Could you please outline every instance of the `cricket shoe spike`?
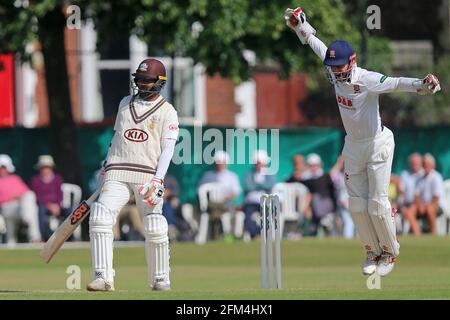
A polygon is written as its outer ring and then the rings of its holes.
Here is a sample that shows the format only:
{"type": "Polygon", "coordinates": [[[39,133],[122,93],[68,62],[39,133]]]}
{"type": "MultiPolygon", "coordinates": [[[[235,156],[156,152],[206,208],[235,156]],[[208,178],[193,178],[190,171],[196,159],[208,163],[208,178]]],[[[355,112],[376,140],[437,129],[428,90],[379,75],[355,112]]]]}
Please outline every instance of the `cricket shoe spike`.
{"type": "Polygon", "coordinates": [[[97,278],[87,285],[87,290],[90,291],[97,291],[108,292],[113,291],[115,290],[113,282],[109,282],[105,280],[102,278],[97,278]]]}
{"type": "Polygon", "coordinates": [[[363,263],[362,270],[364,275],[371,275],[377,271],[377,265],[379,257],[373,252],[371,251],[367,251],[367,255],[365,260],[363,263]]]}
{"type": "Polygon", "coordinates": [[[385,276],[389,274],[393,269],[396,261],[396,257],[395,257],[389,253],[385,252],[379,257],[376,271],[379,276],[385,276]]]}

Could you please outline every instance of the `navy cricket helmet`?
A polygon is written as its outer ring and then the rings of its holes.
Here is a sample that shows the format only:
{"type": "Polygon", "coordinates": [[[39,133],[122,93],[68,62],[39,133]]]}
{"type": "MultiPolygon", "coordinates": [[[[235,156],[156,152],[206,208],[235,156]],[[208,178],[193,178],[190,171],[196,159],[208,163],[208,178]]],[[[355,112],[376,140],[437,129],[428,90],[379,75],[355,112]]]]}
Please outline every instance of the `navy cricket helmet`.
{"type": "Polygon", "coordinates": [[[336,40],[328,47],[325,58],[323,62],[326,67],[327,71],[327,77],[329,81],[333,84],[337,82],[350,82],[352,74],[355,69],[354,67],[356,63],[356,55],[355,51],[351,45],[347,42],[343,40],[336,40]],[[347,65],[345,64],[349,64],[349,68],[345,71],[341,72],[332,71],[331,67],[342,66],[347,65]]]}

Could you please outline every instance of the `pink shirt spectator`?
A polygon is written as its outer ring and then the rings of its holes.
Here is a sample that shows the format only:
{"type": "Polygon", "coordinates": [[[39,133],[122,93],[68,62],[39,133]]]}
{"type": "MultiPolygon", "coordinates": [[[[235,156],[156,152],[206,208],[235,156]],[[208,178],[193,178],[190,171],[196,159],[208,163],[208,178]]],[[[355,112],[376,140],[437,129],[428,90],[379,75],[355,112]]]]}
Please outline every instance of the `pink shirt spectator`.
{"type": "Polygon", "coordinates": [[[11,173],[10,175],[0,178],[0,205],[3,205],[4,203],[12,201],[14,198],[19,197],[29,191],[29,189],[20,177],[11,173]]]}
{"type": "Polygon", "coordinates": [[[31,189],[35,192],[37,199],[38,205],[46,205],[49,203],[61,204],[63,197],[63,195],[61,187],[63,183],[63,180],[61,176],[57,174],[54,174],[53,179],[47,183],[42,180],[39,174],[33,177],[30,184],[31,189]]]}

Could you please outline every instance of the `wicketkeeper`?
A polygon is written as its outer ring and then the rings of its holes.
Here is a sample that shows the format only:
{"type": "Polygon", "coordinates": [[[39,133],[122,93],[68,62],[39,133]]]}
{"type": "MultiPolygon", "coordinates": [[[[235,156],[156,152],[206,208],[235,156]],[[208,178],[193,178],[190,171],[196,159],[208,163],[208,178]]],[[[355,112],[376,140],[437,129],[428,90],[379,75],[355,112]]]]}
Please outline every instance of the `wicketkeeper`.
{"type": "Polygon", "coordinates": [[[177,111],[159,94],[167,81],[165,66],[155,58],[142,61],[133,76],[133,95],[124,97],[120,103],[114,128],[115,132],[103,169],[99,177],[100,183],[104,182],[98,201],[92,205],[90,220],[90,238],[93,270],[92,281],[86,288],[90,291],[114,291],[113,246],[113,226],[120,211],[129,201],[130,193],[134,194],[139,211],[144,216],[145,242],[145,251],[148,268],[148,286],[154,290],[170,290],[168,224],[162,213],[164,187],[163,181],[172,158],[175,145],[179,133],[177,111]]]}
{"type": "Polygon", "coordinates": [[[423,79],[387,76],[360,68],[356,63],[356,53],[349,43],[342,40],[335,41],[328,47],[315,36],[316,31],[306,20],[305,14],[299,6],[295,9],[287,9],[284,16],[288,27],[295,31],[302,44],[308,44],[324,63],[327,77],[334,87],[340,113],[346,133],[344,148],[346,186],[349,194],[349,209],[366,252],[367,256],[363,264],[363,274],[368,275],[375,273],[384,276],[392,271],[400,248],[396,235],[394,217],[387,194],[387,190],[390,180],[392,162],[394,150],[394,140],[392,132],[382,124],[379,112],[379,94],[397,91],[414,92],[421,94],[433,94],[440,90],[439,82],[436,76],[429,74],[423,79]]]}

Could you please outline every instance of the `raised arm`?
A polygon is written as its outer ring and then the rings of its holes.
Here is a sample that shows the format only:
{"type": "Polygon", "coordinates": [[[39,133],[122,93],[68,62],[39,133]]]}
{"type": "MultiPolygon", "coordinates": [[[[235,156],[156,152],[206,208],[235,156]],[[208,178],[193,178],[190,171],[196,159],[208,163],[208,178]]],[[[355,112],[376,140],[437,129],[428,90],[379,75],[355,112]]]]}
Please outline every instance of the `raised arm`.
{"type": "Polygon", "coordinates": [[[298,8],[294,9],[287,8],[284,16],[286,23],[286,25],[294,31],[297,35],[303,45],[308,44],[319,58],[323,61],[326,55],[327,47],[320,39],[315,36],[316,31],[309,23],[306,19],[306,15],[299,6],[298,8]]]}
{"type": "Polygon", "coordinates": [[[403,77],[389,77],[376,72],[371,72],[369,71],[365,77],[369,91],[380,94],[382,93],[397,92],[416,92],[423,95],[426,94],[433,94],[440,90],[440,86],[439,81],[436,76],[429,74],[423,79],[403,77]]]}

